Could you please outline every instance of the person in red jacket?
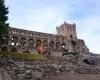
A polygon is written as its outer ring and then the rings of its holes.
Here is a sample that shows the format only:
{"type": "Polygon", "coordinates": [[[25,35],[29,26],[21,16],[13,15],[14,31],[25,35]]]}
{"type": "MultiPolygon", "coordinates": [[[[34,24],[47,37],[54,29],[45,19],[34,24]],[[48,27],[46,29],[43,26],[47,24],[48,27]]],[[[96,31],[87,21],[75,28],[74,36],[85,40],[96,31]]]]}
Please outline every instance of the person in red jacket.
{"type": "Polygon", "coordinates": [[[39,54],[44,54],[46,51],[46,47],[42,44],[40,45],[38,45],[37,50],[39,54]]]}

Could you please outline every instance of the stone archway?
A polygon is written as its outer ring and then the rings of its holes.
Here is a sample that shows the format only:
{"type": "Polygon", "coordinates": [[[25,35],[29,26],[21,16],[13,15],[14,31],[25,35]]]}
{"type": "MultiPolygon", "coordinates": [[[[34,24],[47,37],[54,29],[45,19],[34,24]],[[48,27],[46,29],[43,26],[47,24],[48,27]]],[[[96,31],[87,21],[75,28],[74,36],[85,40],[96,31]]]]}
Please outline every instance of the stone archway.
{"type": "Polygon", "coordinates": [[[56,50],[59,51],[60,49],[60,42],[56,42],[56,50]]]}
{"type": "Polygon", "coordinates": [[[9,41],[9,36],[7,35],[3,37],[3,42],[1,44],[3,45],[4,44],[8,45],[9,41]]]}
{"type": "Polygon", "coordinates": [[[44,46],[48,47],[48,41],[46,40],[44,40],[43,43],[44,46]]]}
{"type": "Polygon", "coordinates": [[[70,38],[73,38],[73,35],[70,35],[70,38]]]}
{"type": "Polygon", "coordinates": [[[26,42],[27,42],[26,38],[22,37],[20,40],[21,47],[22,46],[26,46],[26,42]]]}
{"type": "Polygon", "coordinates": [[[52,50],[54,50],[54,41],[51,41],[49,44],[49,48],[52,50]]]}
{"type": "Polygon", "coordinates": [[[29,47],[33,47],[34,45],[34,39],[29,39],[28,43],[29,47]]]}
{"type": "Polygon", "coordinates": [[[40,39],[37,39],[36,42],[36,49],[40,44],[41,46],[41,42],[42,43],[40,39]]]}
{"type": "Polygon", "coordinates": [[[74,46],[72,47],[76,47],[76,42],[75,41],[71,41],[71,44],[74,46]]]}
{"type": "Polygon", "coordinates": [[[14,46],[18,45],[18,37],[14,36],[12,37],[11,38],[11,45],[16,45],[14,46]]]}
{"type": "Polygon", "coordinates": [[[65,51],[66,45],[67,44],[63,43],[61,45],[61,50],[64,51],[65,51]]]}

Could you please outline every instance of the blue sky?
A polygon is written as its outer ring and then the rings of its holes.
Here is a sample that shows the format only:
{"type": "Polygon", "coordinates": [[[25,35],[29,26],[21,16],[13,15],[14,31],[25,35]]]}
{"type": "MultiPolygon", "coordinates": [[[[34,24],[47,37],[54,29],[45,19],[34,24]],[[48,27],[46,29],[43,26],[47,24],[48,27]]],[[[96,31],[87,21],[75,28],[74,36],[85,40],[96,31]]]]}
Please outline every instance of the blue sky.
{"type": "Polygon", "coordinates": [[[35,31],[50,33],[56,34],[56,26],[58,26],[64,22],[65,21],[69,23],[76,23],[77,27],[77,32],[78,38],[83,39],[85,40],[86,44],[90,50],[92,52],[96,53],[100,53],[100,44],[99,46],[100,38],[100,0],[4,0],[6,1],[5,5],[9,7],[9,15],[8,13],[9,18],[8,22],[9,22],[11,27],[13,27],[25,29],[35,31]]]}

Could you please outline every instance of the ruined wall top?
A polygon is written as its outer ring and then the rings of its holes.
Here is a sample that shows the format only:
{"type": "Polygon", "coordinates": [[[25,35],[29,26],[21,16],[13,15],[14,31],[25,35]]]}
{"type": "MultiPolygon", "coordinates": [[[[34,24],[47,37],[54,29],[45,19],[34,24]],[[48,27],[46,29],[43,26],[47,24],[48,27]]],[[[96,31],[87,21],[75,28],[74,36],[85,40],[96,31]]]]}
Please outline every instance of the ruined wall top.
{"type": "Polygon", "coordinates": [[[71,24],[64,22],[63,24],[57,27],[56,26],[57,34],[59,35],[66,36],[70,41],[71,38],[76,39],[77,39],[76,26],[76,24],[75,23],[71,24]]]}
{"type": "Polygon", "coordinates": [[[23,51],[23,52],[29,49],[29,51],[32,51],[34,47],[35,48],[36,48],[38,44],[39,42],[39,44],[41,43],[45,44],[44,43],[49,47],[47,48],[53,51],[58,51],[62,49],[62,45],[64,45],[66,50],[70,52],[88,52],[88,49],[85,44],[84,40],[79,39],[77,38],[76,29],[76,25],[75,23],[71,24],[64,22],[63,24],[57,27],[56,26],[57,34],[41,33],[43,32],[32,31],[21,29],[10,27],[9,30],[9,41],[8,45],[10,45],[7,47],[11,46],[11,49],[10,47],[9,51],[12,50],[13,46],[12,48],[13,45],[16,49],[17,47],[17,51],[23,51]]]}

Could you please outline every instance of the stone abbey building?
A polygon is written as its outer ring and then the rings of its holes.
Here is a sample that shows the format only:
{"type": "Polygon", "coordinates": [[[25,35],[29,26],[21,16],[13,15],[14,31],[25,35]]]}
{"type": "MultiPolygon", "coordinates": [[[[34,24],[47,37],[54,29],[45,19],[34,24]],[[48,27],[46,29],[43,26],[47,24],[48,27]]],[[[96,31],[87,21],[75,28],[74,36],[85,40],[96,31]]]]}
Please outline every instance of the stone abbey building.
{"type": "Polygon", "coordinates": [[[34,51],[37,47],[37,46],[41,44],[41,43],[47,47],[47,50],[51,51],[58,52],[65,50],[69,52],[73,52],[88,53],[89,51],[89,50],[85,44],[84,40],[80,39],[77,38],[76,25],[75,23],[71,24],[64,22],[63,24],[57,27],[56,26],[57,34],[58,35],[53,34],[43,33],[34,31],[30,31],[22,29],[14,28],[10,27],[9,32],[9,40],[7,45],[6,43],[2,45],[1,50],[5,48],[9,51],[25,52],[28,52],[26,51],[30,52],[34,51]]]}

